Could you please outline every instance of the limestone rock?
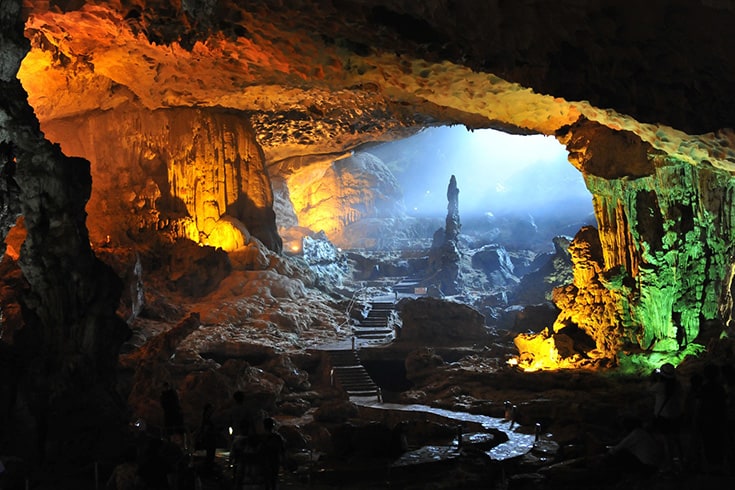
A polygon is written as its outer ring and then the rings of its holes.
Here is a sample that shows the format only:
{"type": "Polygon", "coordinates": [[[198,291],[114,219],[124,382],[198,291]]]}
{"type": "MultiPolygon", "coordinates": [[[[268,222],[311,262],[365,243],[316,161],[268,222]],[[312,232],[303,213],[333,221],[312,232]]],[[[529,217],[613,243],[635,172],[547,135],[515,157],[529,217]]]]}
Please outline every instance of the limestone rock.
{"type": "Polygon", "coordinates": [[[598,231],[592,227],[584,227],[575,237],[568,248],[573,266],[574,284],[555,288],[553,292],[554,304],[561,310],[552,327],[536,335],[520,335],[514,340],[521,353],[521,360],[524,366],[535,369],[547,369],[557,367],[580,365],[588,359],[613,360],[623,340],[619,305],[620,297],[607,287],[602,272],[604,261],[598,231]]]}
{"type": "MultiPolygon", "coordinates": [[[[21,304],[22,298],[29,286],[25,279],[16,261],[5,255],[0,262],[0,342],[12,349],[15,333],[23,329],[25,325],[21,304]]],[[[6,380],[15,379],[10,373],[6,373],[6,380]]]]}
{"type": "Polygon", "coordinates": [[[242,391],[247,394],[248,403],[252,406],[272,412],[275,406],[276,401],[282,392],[285,384],[282,379],[258,367],[250,366],[247,362],[239,360],[233,359],[224,363],[221,369],[223,373],[233,380],[233,387],[235,391],[242,391]]]}
{"type": "Polygon", "coordinates": [[[420,298],[413,300],[402,300],[399,306],[399,314],[402,321],[402,327],[400,337],[400,341],[416,341],[430,345],[440,345],[447,342],[467,341],[484,339],[487,335],[484,318],[481,314],[469,306],[463,304],[432,298],[420,298]]]}
{"type": "Polygon", "coordinates": [[[146,306],[146,300],[141,256],[134,249],[119,247],[101,247],[96,250],[96,255],[113,269],[123,282],[123,291],[117,313],[130,325],[143,311],[146,306]]]}
{"type": "Polygon", "coordinates": [[[172,357],[175,353],[180,343],[193,332],[201,326],[201,321],[198,313],[191,313],[190,315],[173,328],[152,338],[136,353],[132,357],[139,361],[165,361],[172,357]]]}
{"type": "MultiPolygon", "coordinates": [[[[413,351],[407,356],[405,361],[406,375],[407,379],[414,381],[418,380],[430,375],[434,372],[435,368],[444,364],[444,360],[431,348],[427,347],[413,351]]],[[[425,394],[417,393],[417,396],[425,396],[425,394]]]]}
{"type": "Polygon", "coordinates": [[[177,290],[188,296],[197,297],[204,296],[216,288],[224,278],[228,276],[231,271],[231,265],[225,252],[208,246],[200,246],[189,240],[183,239],[177,241],[172,248],[168,270],[168,278],[177,290]]]}
{"type": "Polygon", "coordinates": [[[553,239],[554,247],[554,253],[544,254],[539,254],[529,266],[530,272],[523,275],[518,286],[510,295],[509,302],[523,304],[539,304],[551,301],[553,288],[568,284],[573,281],[572,264],[568,249],[572,239],[564,236],[558,236],[553,239]]]}
{"type": "Polygon", "coordinates": [[[471,261],[474,268],[482,270],[488,278],[488,280],[494,287],[504,287],[515,286],[520,281],[514,274],[514,266],[505,248],[498,245],[486,245],[473,253],[471,261]]]}
{"type": "Polygon", "coordinates": [[[296,367],[288,355],[281,354],[272,358],[268,362],[261,365],[262,369],[275,375],[283,380],[287,388],[296,391],[304,391],[309,390],[311,386],[308,373],[296,367]]]}
{"type": "Polygon", "coordinates": [[[321,422],[343,422],[358,415],[358,408],[354,403],[348,400],[334,400],[332,401],[327,401],[317,408],[314,414],[314,420],[321,422]]]}
{"type": "Polygon", "coordinates": [[[445,240],[448,242],[455,242],[458,240],[461,226],[459,211],[459,189],[454,175],[452,175],[449,182],[447,192],[448,209],[447,214],[445,228],[445,240]]]}
{"type": "Polygon", "coordinates": [[[386,165],[378,158],[371,154],[357,151],[354,155],[334,161],[326,161],[316,162],[303,168],[294,170],[286,177],[290,198],[299,226],[309,228],[315,232],[324,231],[331,241],[342,247],[349,248],[373,246],[380,240],[380,235],[366,237],[362,243],[358,242],[357,237],[345,232],[347,226],[358,223],[364,219],[402,217],[405,213],[401,205],[401,192],[398,183],[386,165]]]}
{"type": "MultiPolygon", "coordinates": [[[[26,431],[23,438],[36,436],[38,427],[60,427],[45,435],[50,450],[47,456],[60,464],[77,465],[89,460],[89,453],[99,450],[99,437],[91,436],[92,427],[116,427],[124,411],[113,394],[117,352],[129,332],[124,322],[115,314],[122,285],[111,269],[97,259],[91,249],[85,222],[85,208],[92,185],[88,162],[82,159],[68,157],[44,138],[33,110],[28,103],[26,93],[13,72],[29,46],[23,35],[23,11],[19,2],[9,0],[0,11],[0,83],[3,95],[0,104],[0,171],[3,183],[0,187],[0,231],[3,241],[10,227],[16,224],[19,214],[23,215],[27,234],[20,251],[18,264],[28,285],[23,295],[25,327],[13,334],[13,342],[25,364],[12,381],[19,387],[19,398],[34,399],[34,405],[44,410],[18,407],[26,431]],[[73,414],[73,420],[59,420],[58,414],[73,414]],[[10,174],[15,184],[8,186],[10,174]]],[[[23,452],[22,441],[8,441],[11,454],[23,452]]],[[[29,459],[43,460],[42,448],[30,449],[29,459]]]]}
{"type": "Polygon", "coordinates": [[[559,308],[549,302],[532,305],[517,305],[506,308],[503,310],[497,322],[496,327],[500,329],[516,333],[527,332],[537,332],[553,325],[560,312],[559,308]]]}
{"type": "Polygon", "coordinates": [[[222,111],[179,108],[152,112],[132,106],[118,112],[106,112],[83,118],[49,122],[43,126],[49,139],[62,142],[63,150],[70,154],[82,155],[89,159],[95,184],[90,201],[88,221],[92,240],[98,242],[111,238],[115,243],[124,242],[146,230],[166,234],[175,238],[183,237],[223,248],[233,250],[247,243],[250,233],[272,249],[279,252],[281,243],[276,231],[272,189],[262,156],[246,117],[222,111]]]}
{"type": "Polygon", "coordinates": [[[454,295],[461,291],[462,285],[460,269],[463,257],[460,248],[459,235],[461,227],[458,200],[459,191],[455,176],[451,175],[447,191],[448,209],[444,229],[435,231],[429,255],[429,277],[425,278],[426,283],[437,285],[444,294],[454,295]]]}
{"type": "Polygon", "coordinates": [[[302,253],[303,259],[316,276],[319,285],[332,288],[341,286],[348,273],[348,267],[345,255],[340,252],[328,238],[323,231],[310,236],[304,236],[302,240],[303,248],[302,253]]]}

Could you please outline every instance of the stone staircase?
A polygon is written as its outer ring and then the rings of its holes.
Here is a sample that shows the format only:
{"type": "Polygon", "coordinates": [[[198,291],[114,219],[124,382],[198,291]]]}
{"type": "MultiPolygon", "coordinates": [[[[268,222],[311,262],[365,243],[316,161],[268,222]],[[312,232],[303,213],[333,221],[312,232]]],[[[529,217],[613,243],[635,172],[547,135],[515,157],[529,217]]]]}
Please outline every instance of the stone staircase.
{"type": "Polygon", "coordinates": [[[358,396],[362,397],[371,396],[376,396],[380,401],[381,397],[380,389],[373,380],[365,369],[360,360],[356,350],[331,350],[327,351],[331,366],[331,381],[333,385],[341,387],[350,396],[358,396]]]}
{"type": "Polygon", "coordinates": [[[366,317],[360,320],[357,325],[353,326],[353,334],[356,339],[370,342],[383,341],[388,342],[394,339],[394,334],[393,328],[389,325],[389,321],[394,309],[394,302],[371,302],[369,311],[366,317]]]}
{"type": "Polygon", "coordinates": [[[408,296],[416,296],[416,288],[420,286],[420,280],[406,277],[403,278],[393,285],[392,289],[397,293],[408,296]]]}

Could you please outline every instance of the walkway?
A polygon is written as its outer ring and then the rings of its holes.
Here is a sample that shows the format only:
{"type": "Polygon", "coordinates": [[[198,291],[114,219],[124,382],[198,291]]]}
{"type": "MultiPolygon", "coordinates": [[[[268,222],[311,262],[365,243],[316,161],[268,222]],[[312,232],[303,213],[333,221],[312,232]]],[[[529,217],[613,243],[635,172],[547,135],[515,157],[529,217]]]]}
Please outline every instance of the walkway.
{"type": "Polygon", "coordinates": [[[328,350],[327,353],[329,357],[331,366],[330,375],[332,385],[341,387],[350,397],[360,396],[359,397],[371,396],[379,399],[381,398],[380,389],[370,376],[361,363],[356,350],[348,349],[350,350],[328,350]]]}
{"type": "Polygon", "coordinates": [[[494,461],[505,461],[526,454],[534,447],[535,435],[519,432],[520,426],[516,425],[511,429],[511,421],[488,416],[454,411],[418,404],[409,405],[377,402],[372,399],[362,398],[352,398],[351,400],[360,407],[376,410],[386,410],[410,412],[414,414],[420,414],[425,417],[430,414],[460,424],[464,422],[470,422],[479,424],[486,429],[497,429],[507,434],[509,440],[485,452],[494,461]]]}

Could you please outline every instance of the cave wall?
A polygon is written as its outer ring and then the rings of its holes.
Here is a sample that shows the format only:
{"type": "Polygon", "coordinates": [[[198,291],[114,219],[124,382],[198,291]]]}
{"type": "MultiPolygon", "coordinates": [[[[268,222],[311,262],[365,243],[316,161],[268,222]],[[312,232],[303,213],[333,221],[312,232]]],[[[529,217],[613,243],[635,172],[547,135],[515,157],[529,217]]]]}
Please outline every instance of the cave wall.
{"type": "Polygon", "coordinates": [[[637,285],[637,291],[630,299],[629,315],[622,323],[643,325],[643,331],[635,335],[641,347],[659,350],[675,350],[694,341],[699,333],[700,322],[718,319],[718,308],[724,279],[731,262],[734,235],[732,209],[732,194],[735,181],[731,175],[705,166],[696,167],[665,157],[657,157],[654,175],[632,180],[606,180],[590,176],[586,180],[593,195],[602,241],[609,245],[605,248],[605,268],[624,267],[637,285]]]}
{"type": "MultiPolygon", "coordinates": [[[[659,152],[626,131],[616,131],[588,122],[582,121],[559,135],[570,153],[569,159],[584,175],[587,187],[592,193],[598,229],[581,231],[570,247],[574,268],[574,284],[555,290],[554,301],[562,311],[553,328],[556,333],[572,325],[584,331],[595,343],[595,355],[614,359],[621,348],[636,346],[646,351],[674,352],[684,349],[697,341],[702,323],[721,320],[721,303],[728,294],[735,234],[732,201],[735,179],[729,172],[719,170],[705,163],[695,166],[659,152]]],[[[725,311],[724,321],[729,322],[730,311],[725,311]]]]}
{"type": "Polygon", "coordinates": [[[334,244],[344,248],[373,248],[385,245],[393,239],[394,229],[385,226],[396,226],[406,218],[401,189],[394,175],[381,159],[367,152],[358,152],[335,159],[327,158],[296,166],[284,164],[271,168],[277,172],[280,168],[282,173],[276,177],[284,183],[280,188],[283,199],[291,204],[291,210],[283,209],[284,216],[282,233],[289,235],[294,233],[288,227],[305,228],[315,233],[322,230],[334,244]],[[287,218],[293,212],[293,218],[287,218]]]}
{"type": "Polygon", "coordinates": [[[83,156],[92,163],[93,189],[88,208],[90,236],[94,242],[104,242],[108,237],[116,243],[128,243],[148,230],[233,250],[247,243],[250,233],[273,250],[279,251],[282,245],[276,229],[271,184],[262,153],[246,116],[236,112],[213,109],[176,108],[151,111],[128,107],[43,123],[43,129],[49,139],[60,142],[66,154],[83,156]]]}
{"type": "Polygon", "coordinates": [[[92,185],[88,161],[65,156],[58,147],[44,138],[25,92],[15,75],[29,46],[23,35],[22,1],[7,0],[0,6],[0,141],[3,146],[3,175],[6,186],[2,199],[3,240],[6,231],[22,214],[27,232],[18,263],[29,289],[18,299],[24,325],[13,336],[13,344],[3,343],[3,359],[11,361],[2,365],[3,386],[13,386],[11,397],[2,399],[3,419],[17,408],[22,415],[12,420],[2,420],[2,443],[35,464],[46,456],[57,462],[67,461],[95,451],[103,441],[101,423],[115,428],[123,415],[123,407],[115,392],[115,372],[118,349],[128,332],[126,325],[115,313],[120,297],[121,283],[112,270],[96,258],[90,246],[85,221],[85,207],[92,185]]]}

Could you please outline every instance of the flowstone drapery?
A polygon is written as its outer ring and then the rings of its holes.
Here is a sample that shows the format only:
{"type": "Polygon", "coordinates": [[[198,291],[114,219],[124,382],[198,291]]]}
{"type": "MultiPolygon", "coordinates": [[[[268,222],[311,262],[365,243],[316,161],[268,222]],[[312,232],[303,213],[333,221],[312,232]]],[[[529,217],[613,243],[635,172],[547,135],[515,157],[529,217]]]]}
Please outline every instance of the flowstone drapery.
{"type": "MultiPolygon", "coordinates": [[[[693,165],[653,150],[625,133],[581,124],[562,137],[570,151],[570,161],[582,172],[593,199],[598,229],[582,230],[570,247],[574,268],[574,284],[555,290],[554,301],[562,311],[553,327],[539,336],[521,336],[517,341],[525,367],[545,368],[604,359],[624,364],[637,363],[655,353],[681,357],[701,349],[697,342],[702,325],[719,319],[720,305],[730,290],[723,285],[731,268],[735,222],[732,210],[732,199],[735,181],[729,173],[715,168],[707,162],[693,165]],[[572,349],[558,338],[558,334],[570,335],[569,327],[582,331],[591,345],[577,339],[572,349]],[[629,160],[615,167],[626,171],[611,175],[606,160],[628,156],[629,160]],[[547,349],[554,338],[558,348],[552,348],[548,362],[536,351],[547,349]],[[545,343],[543,349],[533,345],[545,343]]],[[[726,322],[731,312],[724,308],[726,322]]]]}

